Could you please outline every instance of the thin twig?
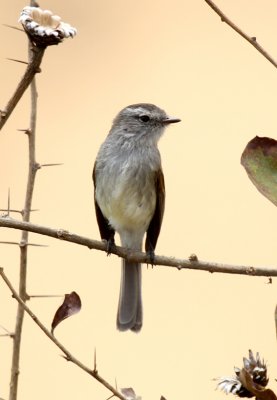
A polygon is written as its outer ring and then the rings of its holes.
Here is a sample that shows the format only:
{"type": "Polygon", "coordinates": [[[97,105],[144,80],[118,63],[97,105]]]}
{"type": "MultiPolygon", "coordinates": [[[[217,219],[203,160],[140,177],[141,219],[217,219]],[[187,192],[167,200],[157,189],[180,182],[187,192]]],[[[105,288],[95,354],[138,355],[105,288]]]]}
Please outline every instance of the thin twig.
{"type": "MultiPolygon", "coordinates": [[[[25,197],[25,202],[22,216],[24,221],[29,221],[34,188],[35,179],[37,170],[37,165],[35,151],[35,144],[37,108],[37,95],[36,84],[34,76],[35,75],[34,64],[36,67],[36,71],[41,61],[45,49],[34,48],[29,40],[29,63],[22,85],[19,85],[16,92],[17,94],[17,102],[25,90],[21,88],[27,88],[30,83],[31,85],[31,104],[30,127],[27,133],[28,137],[29,151],[29,159],[28,178],[25,197]],[[26,76],[28,70],[29,82],[26,76]]],[[[24,308],[20,302],[18,304],[16,319],[16,324],[14,336],[12,361],[9,400],[17,400],[19,369],[21,342],[22,331],[24,316],[24,308]]],[[[27,283],[27,269],[28,239],[29,231],[22,231],[20,243],[20,264],[19,287],[19,295],[23,303],[28,299],[26,287],[27,283]]],[[[13,108],[9,108],[9,110],[5,117],[5,120],[13,108]]],[[[16,104],[14,101],[14,107],[16,104]]]]}
{"type": "MultiPolygon", "coordinates": [[[[275,277],[277,276],[277,268],[231,265],[219,263],[201,261],[195,256],[188,259],[179,259],[172,257],[161,256],[155,255],[155,265],[174,267],[178,269],[200,270],[215,273],[223,273],[245,275],[275,277]]],[[[106,243],[81,236],[62,229],[56,229],[21,221],[6,217],[0,217],[0,227],[3,227],[24,230],[35,233],[66,241],[87,247],[91,249],[99,250],[105,252],[107,251],[106,243]]],[[[111,249],[111,253],[119,256],[133,262],[137,262],[149,264],[150,262],[149,258],[144,252],[130,251],[131,250],[118,246],[111,249]]]]}
{"type": "Polygon", "coordinates": [[[245,33],[222,12],[213,1],[209,0],[204,0],[220,17],[222,22],[224,22],[228,25],[246,40],[272,64],[273,64],[276,69],[277,67],[277,63],[260,44],[257,42],[256,37],[252,37],[245,33]]]}
{"type": "Polygon", "coordinates": [[[32,46],[30,53],[30,57],[28,65],[24,74],[22,78],[17,87],[15,92],[9,101],[5,109],[1,111],[0,116],[0,131],[4,125],[7,121],[12,112],[21,98],[23,94],[31,83],[36,73],[40,72],[39,68],[44,54],[45,48],[32,46]]]}
{"type": "Polygon", "coordinates": [[[28,313],[33,320],[40,328],[45,334],[64,354],[66,360],[70,361],[90,375],[104,386],[113,393],[113,395],[122,400],[126,400],[124,396],[110,384],[102,377],[97,373],[99,371],[93,370],[82,363],[67,350],[63,345],[63,344],[58,341],[38,318],[30,309],[20,297],[13,287],[11,283],[5,274],[3,268],[0,268],[0,275],[12,293],[13,296],[24,310],[28,313]]]}

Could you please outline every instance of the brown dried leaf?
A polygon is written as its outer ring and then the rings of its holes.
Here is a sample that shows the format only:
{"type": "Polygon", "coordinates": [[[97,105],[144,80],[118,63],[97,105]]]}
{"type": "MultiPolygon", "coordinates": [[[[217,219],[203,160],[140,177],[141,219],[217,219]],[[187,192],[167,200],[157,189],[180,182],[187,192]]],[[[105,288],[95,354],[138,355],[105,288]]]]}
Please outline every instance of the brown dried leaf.
{"type": "Polygon", "coordinates": [[[239,378],[243,386],[250,392],[258,398],[256,399],[263,400],[277,400],[277,398],[273,391],[269,389],[267,389],[260,385],[254,383],[250,375],[246,370],[244,367],[240,372],[239,374],[239,378]]]}
{"type": "Polygon", "coordinates": [[[58,324],[64,320],[65,319],[79,312],[81,308],[81,300],[79,296],[76,292],[73,291],[72,293],[68,294],[65,295],[64,301],[62,305],[60,306],[56,312],[52,322],[51,328],[51,332],[53,335],[54,330],[58,324]]]}

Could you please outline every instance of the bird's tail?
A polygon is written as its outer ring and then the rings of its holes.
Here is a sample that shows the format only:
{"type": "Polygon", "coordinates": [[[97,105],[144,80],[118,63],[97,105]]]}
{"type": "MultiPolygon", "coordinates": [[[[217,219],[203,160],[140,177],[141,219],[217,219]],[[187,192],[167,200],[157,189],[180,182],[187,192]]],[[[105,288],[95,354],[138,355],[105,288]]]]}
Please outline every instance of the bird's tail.
{"type": "Polygon", "coordinates": [[[141,285],[141,264],[137,263],[130,262],[123,259],[122,262],[122,270],[120,292],[117,317],[117,327],[120,331],[124,331],[130,329],[135,332],[141,331],[142,323],[142,308],[141,285]]]}

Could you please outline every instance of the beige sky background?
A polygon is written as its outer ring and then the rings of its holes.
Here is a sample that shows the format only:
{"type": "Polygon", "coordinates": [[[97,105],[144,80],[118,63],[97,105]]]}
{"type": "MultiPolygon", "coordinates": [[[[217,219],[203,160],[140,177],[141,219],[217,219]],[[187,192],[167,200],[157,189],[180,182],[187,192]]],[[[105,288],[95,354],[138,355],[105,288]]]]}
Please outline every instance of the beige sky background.
{"type": "MultiPolygon", "coordinates": [[[[182,123],[169,127],[160,143],[167,192],[165,216],[156,254],[186,258],[193,252],[202,260],[244,265],[277,267],[276,237],[277,209],[252,186],[240,162],[240,156],[248,141],[257,135],[277,138],[276,110],[277,72],[271,64],[219,19],[203,0],[139,1],[47,1],[39,3],[42,8],[50,9],[78,29],[78,36],[46,51],[42,66],[42,73],[38,76],[39,104],[37,135],[37,162],[42,163],[64,163],[61,167],[43,168],[37,175],[33,205],[40,210],[32,215],[32,222],[63,229],[99,240],[99,234],[94,213],[91,173],[96,154],[108,131],[115,114],[122,108],[135,102],[151,102],[182,119],[182,123]]],[[[119,333],[115,326],[120,276],[120,259],[79,246],[32,234],[30,242],[45,244],[48,248],[29,248],[28,294],[62,294],[77,290],[84,306],[79,314],[67,320],[56,329],[56,337],[84,363],[93,366],[93,354],[96,347],[99,372],[112,384],[117,381],[118,387],[132,387],[146,400],[159,399],[162,394],[168,399],[224,399],[225,394],[215,391],[214,377],[233,373],[233,365],[240,366],[250,347],[268,360],[271,389],[277,391],[277,348],[273,315],[277,299],[276,282],[269,286],[267,279],[171,269],[165,267],[143,268],[144,325],[140,334],[119,333]]],[[[26,315],[24,327],[20,378],[19,399],[106,399],[110,393],[83,372],[60,357],[61,353],[26,315]]],[[[27,171],[27,139],[18,129],[29,126],[29,93],[26,93],[0,135],[1,209],[7,205],[8,187],[11,191],[11,208],[23,209],[27,171]]],[[[275,0],[253,1],[217,0],[217,5],[244,30],[259,41],[271,55],[277,59],[277,4],[275,0]]],[[[1,79],[0,108],[4,108],[24,71],[24,65],[7,61],[8,57],[26,60],[27,41],[24,34],[0,25],[0,57],[1,79]]],[[[9,338],[0,338],[0,397],[8,398],[12,343],[9,338]]],[[[0,245],[0,265],[17,288],[20,251],[14,246],[0,245]]],[[[14,330],[16,305],[4,283],[0,283],[0,324],[10,330],[14,330]]],[[[35,299],[28,304],[48,327],[61,299],[35,299]]],[[[2,24],[16,25],[24,2],[0,0],[2,24]]],[[[0,240],[19,240],[20,232],[0,228],[0,240]]]]}

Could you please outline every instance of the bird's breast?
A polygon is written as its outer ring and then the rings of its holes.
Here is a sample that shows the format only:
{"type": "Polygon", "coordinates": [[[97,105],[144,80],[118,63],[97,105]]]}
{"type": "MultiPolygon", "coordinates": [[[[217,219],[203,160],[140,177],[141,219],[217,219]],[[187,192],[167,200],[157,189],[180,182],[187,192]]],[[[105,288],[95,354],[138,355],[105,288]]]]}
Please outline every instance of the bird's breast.
{"type": "Polygon", "coordinates": [[[155,172],[147,165],[139,163],[122,162],[118,165],[114,164],[112,169],[110,165],[97,172],[96,189],[96,198],[103,214],[108,219],[110,223],[117,231],[125,230],[139,230],[146,231],[154,212],[156,203],[156,193],[154,176],[155,172]]]}

